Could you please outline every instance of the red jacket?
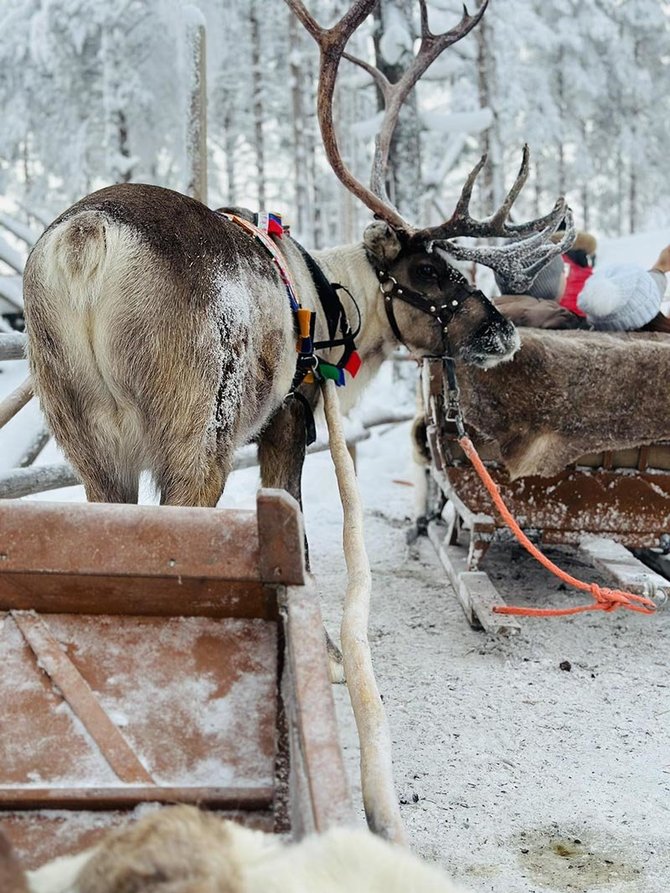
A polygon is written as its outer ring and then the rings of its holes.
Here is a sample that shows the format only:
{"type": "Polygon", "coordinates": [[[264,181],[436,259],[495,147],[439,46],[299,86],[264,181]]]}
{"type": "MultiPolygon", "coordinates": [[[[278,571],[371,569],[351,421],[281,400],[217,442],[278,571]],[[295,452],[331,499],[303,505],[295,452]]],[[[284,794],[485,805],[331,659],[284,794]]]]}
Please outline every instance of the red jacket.
{"type": "Polygon", "coordinates": [[[569,256],[563,254],[562,258],[567,267],[567,273],[566,284],[563,295],[560,300],[560,305],[581,317],[585,317],[585,314],[581,311],[577,305],[577,299],[582,290],[587,279],[592,275],[593,271],[591,267],[583,267],[574,262],[569,256]]]}

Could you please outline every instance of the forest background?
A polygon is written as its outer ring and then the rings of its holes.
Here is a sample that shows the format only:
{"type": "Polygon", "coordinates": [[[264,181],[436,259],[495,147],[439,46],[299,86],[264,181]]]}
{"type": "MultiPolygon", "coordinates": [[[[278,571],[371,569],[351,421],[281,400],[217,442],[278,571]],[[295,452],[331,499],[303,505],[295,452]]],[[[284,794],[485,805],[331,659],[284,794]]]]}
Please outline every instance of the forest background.
{"type": "MultiPolygon", "coordinates": [[[[37,211],[46,222],[82,195],[115,181],[151,182],[186,191],[188,183],[189,97],[193,24],[201,19],[206,24],[207,50],[209,205],[238,204],[281,211],[289,218],[298,237],[312,247],[357,239],[368,214],[336,181],[323,157],[315,114],[316,48],[281,0],[114,0],[3,0],[0,4],[0,193],[3,211],[21,215],[37,211]]],[[[532,171],[517,213],[531,217],[547,211],[559,194],[567,194],[579,226],[609,237],[666,226],[670,221],[667,159],[670,127],[670,4],[661,0],[492,0],[480,26],[431,66],[403,113],[392,151],[390,193],[403,215],[424,225],[449,214],[467,173],[484,150],[491,159],[475,196],[481,213],[491,211],[516,172],[524,142],[531,146],[532,171]]],[[[344,157],[363,181],[367,181],[381,98],[368,73],[343,61],[335,111],[344,157]]],[[[383,0],[352,42],[352,52],[375,64],[393,80],[416,46],[419,6],[414,0],[383,0]]],[[[463,9],[456,0],[429,0],[429,22],[434,33],[455,26],[463,9]]],[[[321,23],[330,25],[349,4],[344,0],[309,0],[308,7],[321,23]]]]}

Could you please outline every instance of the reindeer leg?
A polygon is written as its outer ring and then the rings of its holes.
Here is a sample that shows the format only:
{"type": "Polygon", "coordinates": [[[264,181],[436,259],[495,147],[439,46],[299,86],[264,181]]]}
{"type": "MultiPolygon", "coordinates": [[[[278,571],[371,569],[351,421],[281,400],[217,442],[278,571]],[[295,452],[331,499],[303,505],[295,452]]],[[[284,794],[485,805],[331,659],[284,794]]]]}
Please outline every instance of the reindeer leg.
{"type": "Polygon", "coordinates": [[[182,463],[164,468],[158,477],[162,505],[215,507],[221,497],[232,463],[232,448],[229,456],[224,460],[219,456],[209,457],[204,463],[192,464],[182,463]]]}
{"type": "MultiPolygon", "coordinates": [[[[272,418],[259,437],[258,446],[258,454],[262,487],[284,489],[297,500],[302,509],[301,479],[306,450],[305,426],[306,422],[306,408],[299,399],[288,398],[282,405],[272,418]]],[[[307,540],[305,540],[307,568],[309,568],[309,556],[307,540]]]]}
{"type": "MultiPolygon", "coordinates": [[[[301,481],[306,449],[306,407],[299,399],[289,399],[278,410],[260,436],[258,450],[262,487],[286,489],[298,502],[302,508],[301,481]]],[[[332,683],[341,683],[345,682],[341,651],[324,628],[330,671],[330,675],[332,683]]],[[[310,569],[309,551],[307,537],[305,536],[306,569],[310,569]]]]}

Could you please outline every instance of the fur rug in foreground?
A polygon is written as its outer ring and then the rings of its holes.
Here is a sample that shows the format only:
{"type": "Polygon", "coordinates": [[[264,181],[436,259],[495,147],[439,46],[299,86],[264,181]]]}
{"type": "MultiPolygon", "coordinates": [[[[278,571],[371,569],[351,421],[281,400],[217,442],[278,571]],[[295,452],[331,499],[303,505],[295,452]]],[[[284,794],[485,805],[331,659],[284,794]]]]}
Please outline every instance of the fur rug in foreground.
{"type": "MultiPolygon", "coordinates": [[[[187,805],[159,809],[126,828],[109,834],[100,845],[78,856],[62,858],[28,874],[29,893],[462,893],[435,867],[425,864],[406,850],[383,841],[366,830],[334,829],[322,835],[311,836],[296,844],[286,844],[275,836],[250,830],[187,805]]],[[[25,888],[17,886],[16,893],[22,893],[25,888]]]]}
{"type": "Polygon", "coordinates": [[[467,424],[488,441],[494,441],[512,479],[529,475],[551,476],[584,454],[634,447],[670,438],[670,335],[654,333],[607,333],[576,331],[545,331],[525,329],[520,331],[522,346],[511,361],[486,370],[460,364],[458,374],[463,411],[467,424]]]}

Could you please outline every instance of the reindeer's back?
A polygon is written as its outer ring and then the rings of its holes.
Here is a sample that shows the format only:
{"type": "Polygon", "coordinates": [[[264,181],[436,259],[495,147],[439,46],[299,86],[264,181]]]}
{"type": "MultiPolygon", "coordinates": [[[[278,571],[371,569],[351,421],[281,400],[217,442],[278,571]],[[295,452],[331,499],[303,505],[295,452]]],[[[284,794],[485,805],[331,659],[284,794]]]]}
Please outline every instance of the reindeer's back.
{"type": "Polygon", "coordinates": [[[36,244],[26,266],[24,285],[30,362],[40,400],[52,430],[75,463],[83,440],[94,450],[102,440],[119,454],[132,455],[132,465],[157,466],[169,444],[196,433],[225,429],[227,440],[246,439],[288,391],[295,365],[292,316],[288,300],[275,265],[266,250],[236,226],[193,199],[159,187],[125,183],[104,189],[81,200],[57,219],[36,244]],[[258,357],[263,358],[263,375],[258,374],[258,357]]]}

